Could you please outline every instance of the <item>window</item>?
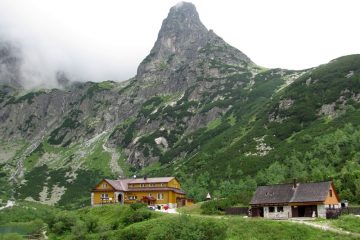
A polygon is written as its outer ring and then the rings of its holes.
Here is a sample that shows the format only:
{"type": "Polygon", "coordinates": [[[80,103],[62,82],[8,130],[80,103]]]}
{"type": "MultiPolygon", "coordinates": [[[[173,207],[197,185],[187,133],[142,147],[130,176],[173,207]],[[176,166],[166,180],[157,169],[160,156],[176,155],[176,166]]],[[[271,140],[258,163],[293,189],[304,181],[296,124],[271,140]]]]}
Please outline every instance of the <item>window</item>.
{"type": "Polygon", "coordinates": [[[137,198],[137,196],[129,196],[129,200],[136,200],[137,198]]]}
{"type": "Polygon", "coordinates": [[[107,184],[105,183],[103,183],[102,186],[102,188],[107,188],[107,184]]]}
{"type": "Polygon", "coordinates": [[[149,187],[154,187],[156,185],[154,184],[149,184],[149,187]]]}
{"type": "Polygon", "coordinates": [[[106,193],[102,193],[101,195],[101,199],[108,199],[108,194],[106,193]]]}
{"type": "Polygon", "coordinates": [[[280,207],[277,207],[277,212],[284,212],[284,210],[282,206],[278,206],[280,207]]]}
{"type": "Polygon", "coordinates": [[[164,185],[164,183],[161,183],[160,186],[163,187],[164,185]]]}
{"type": "Polygon", "coordinates": [[[141,184],[141,187],[145,187],[145,184],[141,184]]]}
{"type": "Polygon", "coordinates": [[[157,196],[158,201],[159,200],[163,200],[164,198],[164,197],[163,193],[158,193],[157,196]]]}
{"type": "Polygon", "coordinates": [[[332,197],[333,193],[332,194],[332,190],[329,190],[329,196],[332,197]]]}
{"type": "Polygon", "coordinates": [[[275,212],[275,207],[269,207],[269,212],[275,212]]]}
{"type": "Polygon", "coordinates": [[[153,195],[150,193],[147,195],[150,197],[153,195]]]}

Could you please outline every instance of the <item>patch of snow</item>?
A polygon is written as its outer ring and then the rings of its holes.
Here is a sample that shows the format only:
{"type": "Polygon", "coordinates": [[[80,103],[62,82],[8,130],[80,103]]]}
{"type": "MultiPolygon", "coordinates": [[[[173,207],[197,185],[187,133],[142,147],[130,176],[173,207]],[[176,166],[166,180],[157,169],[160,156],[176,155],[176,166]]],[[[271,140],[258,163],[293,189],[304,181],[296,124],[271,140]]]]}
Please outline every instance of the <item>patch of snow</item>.
{"type": "Polygon", "coordinates": [[[6,205],[2,207],[0,207],[0,210],[7,208],[10,208],[14,206],[15,205],[15,201],[8,200],[6,205]]]}
{"type": "Polygon", "coordinates": [[[161,145],[160,144],[164,146],[166,148],[168,148],[168,143],[166,139],[167,138],[161,137],[157,137],[159,138],[155,138],[154,140],[157,145],[161,145]]]}

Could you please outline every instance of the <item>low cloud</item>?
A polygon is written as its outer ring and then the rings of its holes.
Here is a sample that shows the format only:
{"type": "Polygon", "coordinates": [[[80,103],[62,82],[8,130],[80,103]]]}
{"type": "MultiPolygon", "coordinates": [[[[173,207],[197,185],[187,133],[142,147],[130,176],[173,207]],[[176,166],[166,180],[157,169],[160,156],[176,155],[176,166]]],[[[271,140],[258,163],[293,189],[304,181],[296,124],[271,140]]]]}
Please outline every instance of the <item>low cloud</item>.
{"type": "MultiPolygon", "coordinates": [[[[116,1],[101,4],[94,1],[49,1],[41,0],[35,1],[5,0],[0,2],[0,39],[7,41],[21,48],[21,69],[22,83],[26,88],[45,87],[57,87],[56,74],[59,71],[65,72],[73,81],[102,81],[106,80],[123,81],[133,77],[136,73],[137,66],[150,50],[152,45],[156,38],[156,33],[162,20],[153,20],[156,26],[146,27],[147,22],[143,23],[138,21],[133,23],[131,16],[139,18],[136,14],[140,14],[147,9],[137,12],[138,5],[126,6],[130,9],[123,9],[121,4],[116,1]]],[[[160,19],[165,15],[161,14],[160,19]]]]}

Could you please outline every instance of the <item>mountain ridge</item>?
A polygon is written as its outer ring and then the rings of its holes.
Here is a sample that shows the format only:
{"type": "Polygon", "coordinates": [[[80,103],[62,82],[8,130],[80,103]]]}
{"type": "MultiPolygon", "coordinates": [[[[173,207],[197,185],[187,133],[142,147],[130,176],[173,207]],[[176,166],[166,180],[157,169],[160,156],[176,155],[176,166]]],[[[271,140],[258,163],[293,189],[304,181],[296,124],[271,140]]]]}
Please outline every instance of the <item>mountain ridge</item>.
{"type": "MultiPolygon", "coordinates": [[[[347,129],[359,126],[356,122],[359,108],[359,55],[343,57],[318,67],[304,70],[266,69],[256,65],[245,54],[231,46],[202,24],[194,5],[190,3],[183,3],[170,9],[168,17],[164,20],[157,39],[149,54],[140,64],[135,78],[119,83],[111,81],[67,84],[66,88],[23,92],[4,86],[0,88],[0,132],[5,140],[0,148],[1,180],[0,196],[39,201],[47,204],[76,205],[88,202],[88,190],[102,177],[122,177],[134,174],[153,176],[175,175],[181,179],[184,187],[190,197],[199,200],[210,190],[220,197],[239,190],[251,191],[257,184],[283,182],[295,176],[300,180],[315,179],[323,180],[326,176],[314,172],[320,169],[319,162],[301,155],[302,147],[317,146],[317,139],[328,147],[339,143],[326,141],[337,129],[349,138],[354,138],[347,129]],[[302,175],[294,176],[290,162],[297,165],[302,175]],[[308,169],[312,160],[317,169],[308,169]],[[312,174],[303,174],[304,169],[312,174]]],[[[354,200],[359,194],[354,186],[347,187],[343,184],[348,177],[338,164],[357,164],[354,153],[348,149],[340,149],[338,154],[352,156],[337,162],[311,148],[308,153],[317,158],[325,157],[324,171],[335,177],[341,194],[354,200]]],[[[350,178],[353,184],[360,179],[356,174],[350,178]]],[[[357,144],[355,140],[349,143],[354,149],[357,144]]]]}

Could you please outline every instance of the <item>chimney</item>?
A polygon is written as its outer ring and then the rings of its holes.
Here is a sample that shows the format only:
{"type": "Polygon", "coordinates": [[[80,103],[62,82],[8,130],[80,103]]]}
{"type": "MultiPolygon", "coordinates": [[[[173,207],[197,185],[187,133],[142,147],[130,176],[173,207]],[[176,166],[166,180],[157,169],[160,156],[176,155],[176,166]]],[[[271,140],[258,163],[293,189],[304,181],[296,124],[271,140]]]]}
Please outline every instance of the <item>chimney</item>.
{"type": "Polygon", "coordinates": [[[295,189],[297,186],[297,179],[295,177],[293,180],[293,188],[295,189]]]}
{"type": "Polygon", "coordinates": [[[145,174],[144,179],[145,180],[147,180],[147,176],[145,174]]]}

